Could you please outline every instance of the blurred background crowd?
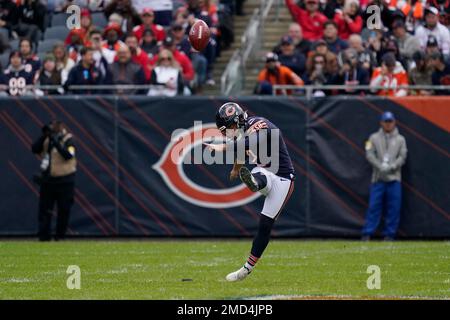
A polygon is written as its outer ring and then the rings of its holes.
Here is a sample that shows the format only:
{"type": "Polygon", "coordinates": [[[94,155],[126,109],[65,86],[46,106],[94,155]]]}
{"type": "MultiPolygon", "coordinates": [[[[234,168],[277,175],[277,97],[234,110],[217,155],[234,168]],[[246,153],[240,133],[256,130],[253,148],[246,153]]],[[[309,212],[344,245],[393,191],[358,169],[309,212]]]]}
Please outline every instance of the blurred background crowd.
{"type": "MultiPolygon", "coordinates": [[[[0,0],[0,95],[93,93],[87,89],[71,90],[72,85],[133,85],[154,84],[150,90],[137,88],[125,92],[133,94],[164,95],[168,96],[201,94],[204,87],[217,85],[212,76],[215,60],[234,42],[233,15],[244,15],[243,7],[244,0],[0,0]],[[197,52],[191,46],[187,37],[190,27],[198,19],[205,20],[212,32],[210,43],[203,52],[197,52]],[[78,28],[69,29],[70,16],[65,9],[74,4],[81,8],[78,28]],[[31,90],[27,86],[35,84],[43,86],[56,85],[60,88],[31,90]]],[[[277,46],[265,56],[265,67],[260,73],[254,89],[254,94],[295,93],[295,90],[273,90],[273,84],[314,85],[348,85],[346,90],[314,90],[314,96],[341,94],[373,94],[394,96],[448,94],[447,90],[407,90],[398,86],[415,85],[450,85],[450,66],[448,59],[450,52],[450,0],[283,0],[277,0],[289,9],[293,21],[277,46]],[[351,85],[371,85],[374,89],[362,90],[352,89],[351,85]]]]}
{"type": "MultiPolygon", "coordinates": [[[[317,96],[340,94],[374,94],[391,96],[448,94],[448,91],[419,90],[406,90],[398,87],[408,85],[421,85],[425,86],[450,84],[450,66],[448,62],[450,43],[450,0],[305,0],[299,1],[285,0],[285,4],[288,8],[294,21],[280,41],[278,46],[266,55],[266,65],[259,75],[255,93],[262,94],[273,94],[272,84],[317,85],[348,85],[348,90],[317,90],[313,93],[317,96]],[[374,88],[370,90],[354,90],[351,85],[366,85],[374,88]]],[[[283,92],[290,94],[292,89],[283,92]]]]}
{"type": "MultiPolygon", "coordinates": [[[[121,84],[126,85],[157,84],[154,89],[127,91],[129,93],[172,96],[178,94],[189,95],[201,92],[203,86],[214,86],[215,82],[211,75],[216,58],[220,56],[221,50],[227,49],[234,40],[232,15],[243,15],[242,7],[244,0],[71,0],[0,0],[0,78],[3,94],[21,95],[26,94],[66,94],[71,85],[121,84]],[[191,26],[198,19],[205,20],[213,34],[207,48],[202,52],[195,51],[190,45],[187,35],[191,26]],[[79,27],[67,27],[75,22],[72,15],[65,12],[72,5],[76,5],[80,8],[79,15],[79,27]],[[32,84],[47,85],[60,85],[63,87],[53,90],[29,90],[27,86],[32,84]]],[[[89,89],[76,92],[90,93],[89,89]]]]}

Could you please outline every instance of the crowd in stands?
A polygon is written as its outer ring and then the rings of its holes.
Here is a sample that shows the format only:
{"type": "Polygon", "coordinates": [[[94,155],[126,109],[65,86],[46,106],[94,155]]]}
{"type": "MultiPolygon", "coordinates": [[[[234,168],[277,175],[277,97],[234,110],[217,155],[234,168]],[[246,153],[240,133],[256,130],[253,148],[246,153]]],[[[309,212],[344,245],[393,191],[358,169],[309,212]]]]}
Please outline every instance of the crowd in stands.
{"type": "MultiPolygon", "coordinates": [[[[293,21],[288,30],[273,51],[267,54],[265,68],[260,72],[255,90],[255,94],[291,94],[296,90],[273,90],[273,84],[308,85],[347,85],[347,90],[316,90],[312,93],[316,96],[346,94],[395,96],[416,95],[448,94],[448,91],[418,90],[407,90],[403,87],[410,85],[450,85],[450,64],[448,60],[450,53],[450,0],[299,0],[285,0],[285,4],[291,13],[293,21]],[[351,85],[366,85],[372,87],[368,90],[357,90],[351,85]],[[371,5],[376,5],[378,10],[366,10],[371,5]],[[375,18],[377,12],[381,13],[375,18]]],[[[299,94],[305,90],[297,90],[299,94]]]]}
{"type": "Polygon", "coordinates": [[[73,90],[73,85],[136,85],[153,84],[152,89],[123,91],[129,93],[155,95],[190,95],[200,92],[205,85],[215,85],[212,75],[215,61],[222,51],[230,47],[234,39],[232,15],[244,15],[242,8],[244,0],[0,0],[0,95],[87,93],[94,92],[82,88],[73,90]],[[187,36],[191,26],[198,19],[204,20],[210,28],[212,35],[207,48],[201,53],[192,48],[187,36]],[[74,20],[70,8],[73,4],[80,8],[78,19],[74,20]],[[41,85],[42,89],[30,89],[30,85],[41,85]],[[44,89],[51,85],[60,87],[56,89],[44,89]]]}

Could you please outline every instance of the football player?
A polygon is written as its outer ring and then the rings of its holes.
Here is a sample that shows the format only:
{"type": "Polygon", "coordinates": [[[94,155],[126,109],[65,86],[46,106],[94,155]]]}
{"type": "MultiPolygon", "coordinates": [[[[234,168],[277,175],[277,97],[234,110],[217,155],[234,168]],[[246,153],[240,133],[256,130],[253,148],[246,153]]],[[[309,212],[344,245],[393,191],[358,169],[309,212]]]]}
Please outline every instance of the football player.
{"type": "Polygon", "coordinates": [[[229,102],[221,106],[216,115],[216,124],[221,133],[229,139],[223,144],[204,143],[210,151],[223,152],[232,150],[235,154],[235,161],[230,176],[231,181],[237,177],[253,192],[259,192],[266,197],[261,213],[257,232],[254,238],[250,254],[244,265],[238,270],[227,275],[225,280],[236,281],[244,279],[250,274],[263,253],[269,242],[273,225],[293,191],[295,174],[291,160],[280,130],[267,119],[255,116],[249,117],[237,103],[229,102]],[[251,170],[244,166],[245,161],[255,162],[256,167],[251,170]],[[270,157],[266,160],[260,151],[265,149],[270,157]],[[244,157],[240,156],[239,150],[245,150],[244,157]],[[273,150],[275,145],[278,150],[273,150]]]}

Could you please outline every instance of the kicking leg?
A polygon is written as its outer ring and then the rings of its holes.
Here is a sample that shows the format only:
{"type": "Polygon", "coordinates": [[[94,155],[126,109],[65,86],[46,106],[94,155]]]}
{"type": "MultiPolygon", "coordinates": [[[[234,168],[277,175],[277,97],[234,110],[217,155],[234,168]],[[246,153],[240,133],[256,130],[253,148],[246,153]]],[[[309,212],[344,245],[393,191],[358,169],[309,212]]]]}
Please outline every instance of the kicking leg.
{"type": "MultiPolygon", "coordinates": [[[[251,252],[243,267],[236,271],[227,275],[226,279],[229,281],[235,281],[242,280],[250,274],[269,243],[271,231],[274,223],[276,219],[291,195],[293,190],[293,181],[279,177],[265,170],[262,172],[248,173],[250,175],[249,179],[256,181],[258,185],[258,190],[266,196],[266,198],[260,219],[257,233],[253,241],[251,252]]],[[[243,172],[241,167],[240,175],[243,182],[247,173],[243,172]]]]}
{"type": "Polygon", "coordinates": [[[251,252],[247,260],[242,268],[235,272],[229,274],[226,278],[229,281],[236,281],[244,279],[253,269],[255,265],[259,259],[262,255],[268,244],[270,239],[270,234],[275,220],[262,214],[261,213],[257,233],[253,241],[251,252]]]}

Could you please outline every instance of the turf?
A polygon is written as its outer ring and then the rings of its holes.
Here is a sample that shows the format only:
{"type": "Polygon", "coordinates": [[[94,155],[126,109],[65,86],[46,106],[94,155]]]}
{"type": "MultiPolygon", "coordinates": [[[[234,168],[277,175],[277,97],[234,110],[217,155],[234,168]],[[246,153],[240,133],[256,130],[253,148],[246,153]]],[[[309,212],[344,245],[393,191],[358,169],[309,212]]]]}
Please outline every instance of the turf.
{"type": "Polygon", "coordinates": [[[0,299],[230,299],[254,297],[311,298],[441,298],[450,299],[450,242],[368,242],[346,241],[273,241],[253,273],[244,282],[228,283],[224,280],[225,275],[241,266],[250,247],[251,240],[233,241],[158,241],[146,240],[142,241],[72,241],[45,243],[29,241],[0,241],[0,299]],[[66,286],[67,277],[66,270],[69,265],[78,265],[81,270],[81,290],[69,290],[66,286]],[[370,265],[378,265],[381,270],[381,289],[368,290],[366,283],[369,276],[366,269],[370,265]]]}

